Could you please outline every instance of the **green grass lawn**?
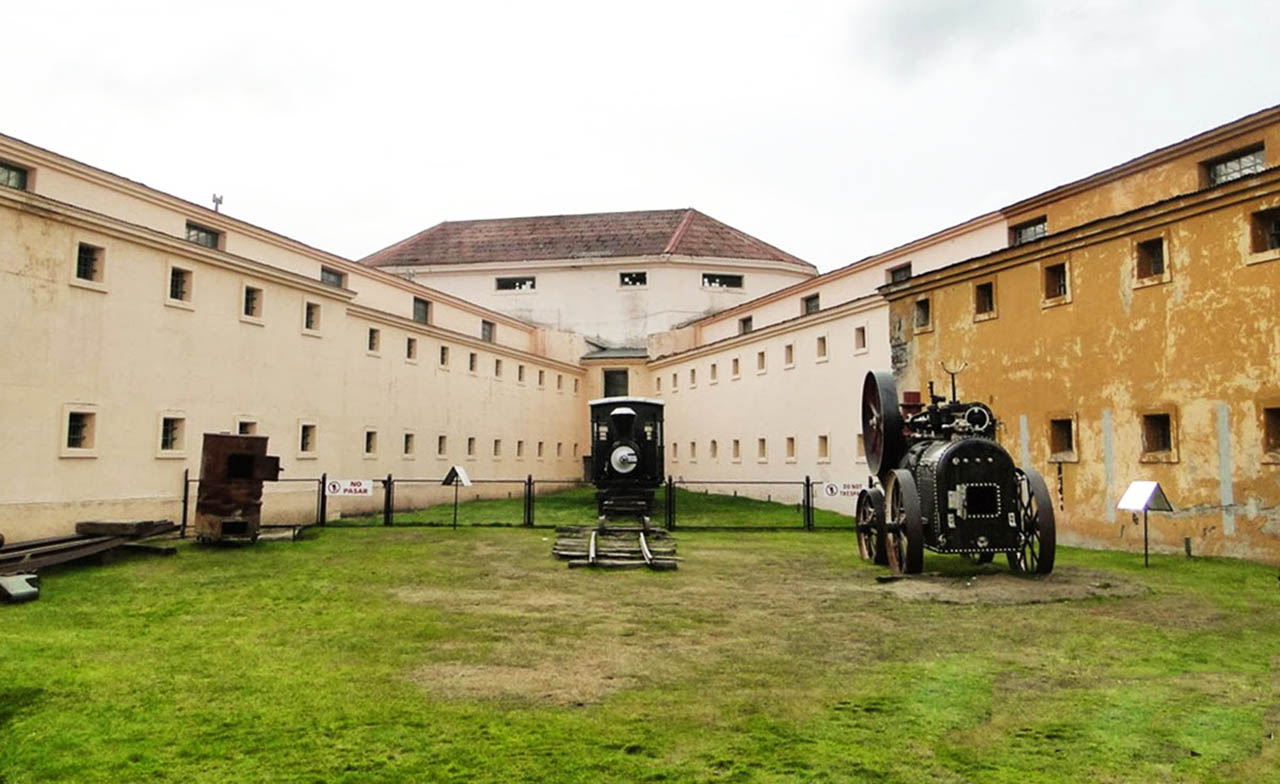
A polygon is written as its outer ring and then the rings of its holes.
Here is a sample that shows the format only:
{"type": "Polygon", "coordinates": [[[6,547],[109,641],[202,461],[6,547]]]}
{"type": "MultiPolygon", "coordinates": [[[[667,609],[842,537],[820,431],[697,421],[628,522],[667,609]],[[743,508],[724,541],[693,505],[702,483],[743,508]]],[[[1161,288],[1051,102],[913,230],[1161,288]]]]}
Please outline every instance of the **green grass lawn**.
{"type": "MultiPolygon", "coordinates": [[[[552,532],[538,529],[353,527],[318,530],[299,542],[266,542],[244,549],[183,546],[176,557],[130,556],[108,565],[49,571],[37,603],[0,607],[0,782],[123,781],[665,781],[1114,782],[1279,781],[1280,596],[1275,568],[1237,561],[1156,556],[1145,571],[1137,554],[1061,550],[1061,567],[1096,569],[1149,588],[1141,597],[1018,606],[956,606],[899,600],[875,591],[877,568],[858,562],[850,532],[689,532],[677,535],[682,565],[677,573],[573,571],[549,556],[552,532]]],[[[959,575],[974,568],[959,559],[929,556],[925,567],[959,575]]]]}
{"type": "MultiPolygon", "coordinates": [[[[784,504],[677,488],[676,493],[676,527],[695,528],[707,527],[726,528],[803,528],[803,514],[799,504],[784,504]]],[[[594,487],[577,487],[572,489],[535,496],[535,523],[540,526],[575,525],[592,522],[589,510],[594,508],[594,487]]],[[[458,521],[460,525],[518,525],[521,521],[521,490],[517,487],[511,490],[512,499],[474,500],[459,504],[458,521]]],[[[421,510],[395,513],[395,523],[441,525],[452,524],[453,504],[441,504],[421,510]]],[[[853,528],[852,499],[846,499],[849,515],[818,508],[814,509],[814,523],[817,528],[853,528]]],[[[665,489],[659,487],[655,498],[654,521],[661,524],[664,515],[665,489]]],[[[343,519],[343,525],[382,525],[381,515],[343,519]]]]}

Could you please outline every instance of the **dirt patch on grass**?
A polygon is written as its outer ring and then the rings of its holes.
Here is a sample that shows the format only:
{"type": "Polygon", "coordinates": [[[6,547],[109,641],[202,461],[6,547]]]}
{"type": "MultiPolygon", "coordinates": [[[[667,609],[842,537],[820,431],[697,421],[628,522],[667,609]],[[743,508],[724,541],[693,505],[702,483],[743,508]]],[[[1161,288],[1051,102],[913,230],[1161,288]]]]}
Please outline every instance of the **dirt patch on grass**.
{"type": "Polygon", "coordinates": [[[933,574],[916,575],[889,582],[877,582],[874,577],[864,578],[857,586],[859,590],[880,593],[907,600],[966,605],[1012,605],[1045,603],[1102,598],[1124,598],[1145,595],[1149,590],[1146,586],[1125,580],[1108,572],[1061,566],[1050,575],[1032,578],[1016,576],[1008,572],[997,571],[994,567],[971,574],[956,576],[933,574]]]}
{"type": "Polygon", "coordinates": [[[635,683],[635,677],[627,671],[623,662],[600,659],[588,660],[573,658],[547,657],[543,663],[526,666],[480,663],[443,662],[422,667],[413,674],[412,679],[433,694],[446,699],[528,699],[568,706],[579,706],[596,702],[611,693],[627,688],[635,683]]]}

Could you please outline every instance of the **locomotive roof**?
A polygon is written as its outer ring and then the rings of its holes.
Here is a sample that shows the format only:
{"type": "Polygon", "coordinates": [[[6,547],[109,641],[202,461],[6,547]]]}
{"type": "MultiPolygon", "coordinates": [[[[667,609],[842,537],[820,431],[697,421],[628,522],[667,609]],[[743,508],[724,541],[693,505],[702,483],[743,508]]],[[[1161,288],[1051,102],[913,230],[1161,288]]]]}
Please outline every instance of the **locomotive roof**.
{"type": "Polygon", "coordinates": [[[602,404],[639,403],[661,406],[665,405],[664,401],[650,398],[619,396],[614,397],[607,397],[589,401],[589,406],[594,406],[602,404]]]}

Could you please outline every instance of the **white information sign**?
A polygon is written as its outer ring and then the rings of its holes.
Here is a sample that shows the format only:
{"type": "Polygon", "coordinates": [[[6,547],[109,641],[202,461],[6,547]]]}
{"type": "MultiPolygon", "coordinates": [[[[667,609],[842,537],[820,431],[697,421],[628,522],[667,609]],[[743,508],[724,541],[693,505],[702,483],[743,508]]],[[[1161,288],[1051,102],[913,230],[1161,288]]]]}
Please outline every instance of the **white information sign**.
{"type": "Polygon", "coordinates": [[[1129,486],[1121,498],[1117,505],[1119,509],[1130,511],[1143,511],[1147,510],[1160,511],[1173,511],[1171,505],[1157,481],[1134,481],[1129,486]]]}
{"type": "Polygon", "coordinates": [[[823,484],[823,495],[828,498],[843,497],[856,498],[859,493],[863,488],[863,484],[855,482],[827,482],[823,484]]]}
{"type": "Polygon", "coordinates": [[[463,466],[457,465],[453,465],[441,484],[447,486],[452,485],[471,486],[472,482],[467,472],[463,466]]]}
{"type": "Polygon", "coordinates": [[[371,496],[373,492],[374,480],[366,479],[331,479],[326,481],[325,490],[327,496],[371,496]]]}

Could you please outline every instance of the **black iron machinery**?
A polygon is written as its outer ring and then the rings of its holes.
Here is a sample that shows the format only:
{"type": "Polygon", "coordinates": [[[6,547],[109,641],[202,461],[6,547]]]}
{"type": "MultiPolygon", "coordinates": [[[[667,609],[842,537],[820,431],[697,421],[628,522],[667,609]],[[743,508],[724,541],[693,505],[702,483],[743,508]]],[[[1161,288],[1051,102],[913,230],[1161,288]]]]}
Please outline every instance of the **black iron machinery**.
{"type": "Polygon", "coordinates": [[[862,423],[867,463],[874,476],[857,500],[857,529],[860,555],[899,573],[920,573],[924,551],[964,555],[984,564],[1000,553],[1005,553],[1014,573],[1047,574],[1054,568],[1055,524],[1052,502],[1044,479],[1030,466],[1019,467],[995,438],[997,420],[985,403],[958,401],[953,377],[951,399],[936,395],[930,383],[928,405],[904,413],[891,372],[871,371],[865,377],[862,400],[862,423]]]}
{"type": "Polygon", "coordinates": [[[602,522],[610,517],[627,516],[639,517],[647,525],[652,513],[654,490],[663,484],[665,474],[663,436],[663,419],[664,403],[658,400],[630,397],[611,397],[590,401],[592,436],[592,476],[596,489],[598,516],[602,522]]]}

